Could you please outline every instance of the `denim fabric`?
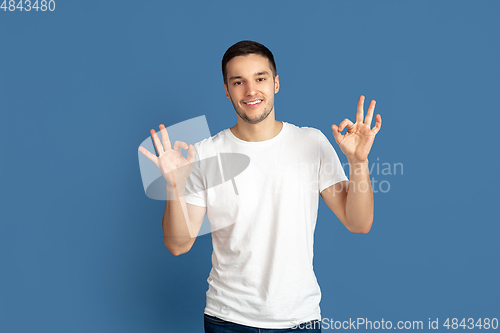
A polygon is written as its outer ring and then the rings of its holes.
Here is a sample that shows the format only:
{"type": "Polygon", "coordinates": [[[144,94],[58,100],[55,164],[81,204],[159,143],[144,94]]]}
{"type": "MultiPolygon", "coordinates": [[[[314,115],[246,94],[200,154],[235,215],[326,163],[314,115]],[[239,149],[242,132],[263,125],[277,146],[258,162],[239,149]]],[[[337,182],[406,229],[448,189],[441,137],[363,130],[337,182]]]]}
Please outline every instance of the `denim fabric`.
{"type": "Polygon", "coordinates": [[[267,329],[261,328],[242,325],[220,319],[220,318],[204,314],[204,321],[205,333],[280,333],[297,332],[304,333],[321,333],[321,323],[318,319],[307,323],[303,323],[294,328],[276,329],[267,329]]]}

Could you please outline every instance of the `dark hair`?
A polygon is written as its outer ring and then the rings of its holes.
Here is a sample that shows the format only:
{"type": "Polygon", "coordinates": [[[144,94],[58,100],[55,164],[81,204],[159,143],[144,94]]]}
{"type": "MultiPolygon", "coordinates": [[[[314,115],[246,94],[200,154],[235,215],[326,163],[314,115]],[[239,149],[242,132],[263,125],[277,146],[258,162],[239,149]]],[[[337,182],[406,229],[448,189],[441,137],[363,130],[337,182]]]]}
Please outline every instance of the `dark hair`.
{"type": "Polygon", "coordinates": [[[227,85],[227,71],[226,67],[228,62],[233,58],[237,56],[245,55],[250,54],[257,54],[265,57],[269,60],[273,74],[273,78],[277,73],[276,66],[272,52],[268,48],[258,42],[245,40],[237,43],[228,48],[224,55],[222,59],[222,71],[224,82],[227,85]]]}

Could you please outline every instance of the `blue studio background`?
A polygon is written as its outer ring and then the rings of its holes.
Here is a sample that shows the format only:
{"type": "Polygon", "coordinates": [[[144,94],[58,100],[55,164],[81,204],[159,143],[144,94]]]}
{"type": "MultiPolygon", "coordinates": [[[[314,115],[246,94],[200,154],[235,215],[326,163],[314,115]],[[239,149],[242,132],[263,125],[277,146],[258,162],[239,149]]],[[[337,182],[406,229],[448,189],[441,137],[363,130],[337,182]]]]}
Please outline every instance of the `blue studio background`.
{"type": "Polygon", "coordinates": [[[235,124],[237,117],[223,90],[220,61],[227,47],[246,38],[264,43],[275,55],[281,88],[275,99],[276,119],[320,129],[336,149],[343,164],[347,161],[332,136],[330,125],[348,118],[354,121],[358,96],[366,95],[365,110],[373,98],[383,122],[369,157],[375,193],[375,217],[372,230],[366,235],[349,233],[321,199],[315,237],[314,267],[322,292],[322,317],[342,321],[364,318],[373,321],[422,321],[427,332],[429,319],[439,319],[439,330],[447,318],[500,318],[500,258],[498,204],[498,122],[500,2],[496,1],[186,1],[98,1],[56,0],[55,12],[0,10],[0,81],[2,200],[0,231],[0,332],[202,332],[207,278],[211,268],[211,235],[199,236],[190,252],[175,258],[164,246],[161,224],[165,203],[147,198],[141,182],[137,147],[161,122],[167,126],[205,114],[212,135],[235,124]]]}

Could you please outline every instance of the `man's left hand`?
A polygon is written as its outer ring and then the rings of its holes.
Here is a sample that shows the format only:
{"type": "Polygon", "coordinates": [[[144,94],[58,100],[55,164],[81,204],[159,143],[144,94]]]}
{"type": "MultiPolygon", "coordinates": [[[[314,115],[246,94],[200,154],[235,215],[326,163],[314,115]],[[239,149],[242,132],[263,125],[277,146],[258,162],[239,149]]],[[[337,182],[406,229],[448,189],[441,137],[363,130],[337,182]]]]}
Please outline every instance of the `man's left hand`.
{"type": "Polygon", "coordinates": [[[372,100],[368,108],[366,117],[363,122],[363,107],[365,98],[362,94],[358,101],[356,119],[356,123],[353,124],[348,118],[344,119],[338,126],[334,124],[332,125],[333,135],[337,143],[350,162],[364,162],[366,161],[376,135],[380,129],[382,121],[380,114],[376,114],[376,123],[373,129],[370,129],[371,123],[373,117],[376,101],[372,100]],[[347,131],[343,136],[341,133],[345,127],[347,131]]]}

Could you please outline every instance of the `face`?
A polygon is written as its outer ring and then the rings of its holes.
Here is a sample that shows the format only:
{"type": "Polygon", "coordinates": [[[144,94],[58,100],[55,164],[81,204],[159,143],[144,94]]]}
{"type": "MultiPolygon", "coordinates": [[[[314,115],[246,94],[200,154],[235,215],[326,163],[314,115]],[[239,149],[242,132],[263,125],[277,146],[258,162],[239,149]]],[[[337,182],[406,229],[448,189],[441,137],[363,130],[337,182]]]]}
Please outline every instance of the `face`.
{"type": "Polygon", "coordinates": [[[238,116],[248,123],[255,124],[264,120],[270,113],[274,111],[274,96],[279,90],[279,78],[277,74],[274,78],[269,61],[266,57],[256,54],[249,54],[247,55],[234,57],[226,64],[227,74],[227,84],[224,85],[227,98],[231,101],[238,116]]]}

